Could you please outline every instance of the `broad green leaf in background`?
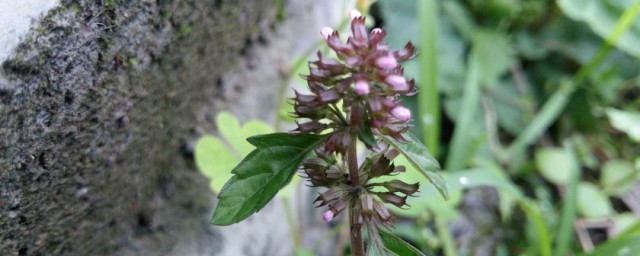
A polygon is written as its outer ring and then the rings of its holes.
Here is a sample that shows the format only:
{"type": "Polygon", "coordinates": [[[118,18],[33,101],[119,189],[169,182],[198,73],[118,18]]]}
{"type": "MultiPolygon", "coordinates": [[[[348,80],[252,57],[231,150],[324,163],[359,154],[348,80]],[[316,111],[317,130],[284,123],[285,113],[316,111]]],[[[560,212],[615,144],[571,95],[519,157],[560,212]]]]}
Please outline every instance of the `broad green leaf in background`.
{"type": "Polygon", "coordinates": [[[400,142],[388,136],[382,136],[382,139],[386,142],[391,145],[404,155],[411,164],[414,167],[435,186],[444,199],[449,199],[447,185],[442,177],[437,171],[440,170],[440,166],[436,159],[432,157],[427,149],[416,136],[411,133],[405,133],[404,138],[407,142],[400,142]]]}
{"type": "Polygon", "coordinates": [[[275,196],[278,191],[289,183],[304,159],[324,140],[325,136],[320,135],[304,134],[275,133],[275,134],[262,135],[249,138],[247,140],[258,147],[240,162],[232,171],[234,175],[224,186],[218,195],[219,201],[212,218],[212,223],[216,225],[229,225],[241,221],[262,208],[275,196]]]}
{"type": "Polygon", "coordinates": [[[231,171],[236,164],[240,161],[227,147],[222,141],[215,137],[210,135],[205,135],[199,139],[196,145],[194,155],[196,165],[200,171],[211,180],[210,188],[214,191],[219,192],[227,181],[232,177],[231,171]]]}
{"type": "Polygon", "coordinates": [[[640,176],[638,171],[634,170],[634,166],[631,162],[624,160],[617,159],[615,160],[611,160],[605,163],[602,168],[601,172],[600,181],[600,185],[605,193],[612,195],[620,195],[624,193],[629,189],[635,184],[637,183],[640,176]]]}
{"type": "Polygon", "coordinates": [[[536,164],[542,175],[548,180],[559,185],[566,185],[569,179],[571,172],[574,168],[572,158],[564,149],[558,148],[541,148],[536,151],[535,158],[536,164]]]}
{"type": "MultiPolygon", "coordinates": [[[[618,20],[626,10],[632,8],[636,9],[640,8],[640,3],[634,0],[558,0],[557,2],[561,9],[570,17],[576,20],[586,22],[595,33],[604,39],[606,39],[614,29],[618,20]]],[[[640,41],[640,22],[634,22],[630,19],[631,27],[614,43],[617,47],[626,52],[640,58],[640,47],[637,46],[640,41]]]]}
{"type": "Polygon", "coordinates": [[[237,154],[241,157],[249,153],[252,149],[251,145],[248,144],[243,136],[243,134],[239,132],[241,129],[240,123],[232,113],[226,112],[220,112],[216,118],[216,122],[219,133],[221,134],[237,154]]]}
{"type": "MultiPolygon", "coordinates": [[[[249,142],[244,139],[255,135],[273,133],[274,129],[264,122],[257,120],[252,120],[248,121],[241,126],[236,118],[231,114],[227,112],[220,112],[216,118],[220,137],[208,135],[203,136],[197,141],[194,152],[195,164],[202,173],[211,180],[210,187],[216,193],[220,191],[226,182],[232,177],[231,170],[250,152],[253,147],[249,142]]],[[[292,189],[299,177],[295,176],[293,182],[278,193],[279,196],[290,197],[292,189]]]]}
{"type": "Polygon", "coordinates": [[[577,204],[578,210],[584,217],[589,218],[606,217],[613,213],[613,208],[609,199],[598,187],[591,183],[586,182],[582,182],[578,184],[578,200],[577,204]]]}
{"type": "Polygon", "coordinates": [[[632,140],[636,142],[640,142],[640,112],[623,111],[613,108],[607,108],[606,112],[613,127],[617,129],[626,133],[632,140]]]}
{"type": "MultiPolygon", "coordinates": [[[[436,36],[438,40],[437,49],[437,68],[440,90],[445,94],[461,94],[463,87],[465,74],[464,61],[465,42],[455,30],[454,26],[449,18],[462,13],[457,10],[446,12],[454,8],[447,7],[447,1],[443,1],[444,11],[438,11],[439,15],[438,20],[436,36]]],[[[417,14],[416,1],[396,0],[379,0],[380,9],[387,34],[385,41],[389,43],[393,50],[403,47],[409,40],[418,47],[419,55],[424,53],[420,47],[421,43],[420,38],[418,18],[417,14]]],[[[407,77],[416,78],[416,84],[420,85],[425,82],[421,80],[420,65],[419,61],[413,61],[403,63],[407,77]]],[[[460,17],[463,21],[459,23],[464,26],[470,25],[464,22],[469,20],[470,17],[460,17]]],[[[469,29],[468,26],[463,29],[469,29]]]]}
{"type": "MultiPolygon", "coordinates": [[[[426,256],[416,248],[410,244],[398,237],[390,233],[383,229],[379,229],[380,237],[386,249],[394,254],[401,256],[426,256]]],[[[434,255],[432,252],[427,255],[434,255]]]]}
{"type": "Polygon", "coordinates": [[[479,79],[483,86],[495,86],[499,78],[508,71],[513,61],[513,52],[509,38],[506,34],[493,31],[487,31],[477,30],[474,36],[474,50],[477,51],[477,60],[479,64],[479,79]]]}

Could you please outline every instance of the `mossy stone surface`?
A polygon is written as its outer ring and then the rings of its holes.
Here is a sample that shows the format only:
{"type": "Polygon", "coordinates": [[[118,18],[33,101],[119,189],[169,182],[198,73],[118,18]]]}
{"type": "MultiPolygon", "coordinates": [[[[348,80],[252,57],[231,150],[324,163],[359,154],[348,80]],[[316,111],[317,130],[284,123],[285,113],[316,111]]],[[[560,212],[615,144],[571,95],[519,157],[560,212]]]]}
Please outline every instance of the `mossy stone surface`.
{"type": "Polygon", "coordinates": [[[61,6],[53,10],[35,26],[13,57],[1,64],[1,71],[6,80],[0,81],[0,231],[0,255],[171,255],[178,240],[192,239],[197,254],[211,254],[221,247],[220,234],[206,224],[209,219],[194,219],[192,215],[207,216],[215,199],[213,193],[206,193],[208,182],[193,167],[189,143],[200,134],[196,113],[210,101],[215,108],[229,101],[222,92],[224,84],[221,78],[259,37],[261,24],[271,23],[275,16],[273,1],[250,0],[246,1],[163,0],[153,1],[87,1],[63,0],[61,6]]]}

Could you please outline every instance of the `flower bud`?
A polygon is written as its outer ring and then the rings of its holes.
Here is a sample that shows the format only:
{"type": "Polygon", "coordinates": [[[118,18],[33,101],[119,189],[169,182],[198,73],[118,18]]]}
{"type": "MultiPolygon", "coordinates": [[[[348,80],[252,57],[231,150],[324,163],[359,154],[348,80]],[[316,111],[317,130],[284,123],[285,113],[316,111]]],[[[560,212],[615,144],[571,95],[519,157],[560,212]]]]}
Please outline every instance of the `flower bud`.
{"type": "Polygon", "coordinates": [[[368,220],[371,218],[374,213],[374,204],[373,199],[369,194],[365,193],[362,193],[360,197],[360,203],[362,207],[362,212],[361,214],[368,220]]]}
{"type": "Polygon", "coordinates": [[[334,214],[332,210],[329,210],[324,213],[323,213],[322,217],[324,221],[328,222],[332,220],[334,216],[334,214]]]}
{"type": "Polygon", "coordinates": [[[326,103],[334,103],[339,101],[341,97],[337,91],[333,89],[331,89],[319,93],[318,95],[321,102],[326,103]]]}
{"type": "Polygon", "coordinates": [[[356,55],[356,56],[349,57],[345,59],[345,63],[350,66],[353,67],[357,66],[358,65],[362,62],[362,57],[356,55]]]}
{"type": "Polygon", "coordinates": [[[390,75],[386,77],[385,82],[389,85],[395,88],[394,89],[394,90],[399,91],[405,91],[409,88],[406,80],[404,76],[398,75],[390,75]]]}
{"type": "Polygon", "coordinates": [[[393,160],[395,158],[399,155],[399,151],[395,149],[391,149],[387,151],[384,155],[388,160],[393,160]]]}
{"type": "Polygon", "coordinates": [[[303,133],[319,133],[325,130],[328,126],[327,124],[321,123],[317,121],[308,121],[310,122],[302,123],[297,123],[298,127],[294,130],[303,133]]]}
{"type": "Polygon", "coordinates": [[[391,110],[391,115],[401,121],[407,121],[411,119],[411,114],[410,110],[404,107],[400,106],[397,106],[391,110]]]}
{"type": "Polygon", "coordinates": [[[354,9],[349,12],[350,21],[351,20],[353,20],[357,18],[362,17],[362,15],[358,10],[354,9]]]}
{"type": "Polygon", "coordinates": [[[384,205],[378,202],[374,202],[374,209],[378,220],[384,224],[390,224],[390,220],[391,220],[393,216],[384,205]]]}
{"type": "Polygon", "coordinates": [[[369,93],[370,92],[370,88],[368,82],[365,80],[360,80],[355,83],[355,92],[359,95],[365,95],[369,93]]]}
{"type": "Polygon", "coordinates": [[[392,69],[396,67],[397,67],[398,63],[395,57],[391,56],[385,56],[378,58],[375,63],[376,63],[376,66],[383,69],[392,69]]]}
{"type": "Polygon", "coordinates": [[[379,193],[375,193],[383,202],[395,205],[397,207],[402,208],[402,206],[406,205],[406,196],[400,196],[391,192],[383,192],[379,193]]]}
{"type": "Polygon", "coordinates": [[[394,180],[392,181],[388,181],[383,183],[383,186],[387,189],[392,193],[398,192],[402,193],[406,195],[411,195],[415,193],[419,188],[419,183],[412,184],[408,184],[402,181],[398,180],[394,180]]]}
{"type": "Polygon", "coordinates": [[[332,28],[328,27],[323,27],[320,31],[320,33],[325,40],[327,40],[329,37],[334,31],[332,28]]]}
{"type": "Polygon", "coordinates": [[[415,48],[411,42],[409,42],[401,49],[393,52],[393,54],[400,62],[405,61],[414,58],[416,54],[416,52],[415,48]]]}

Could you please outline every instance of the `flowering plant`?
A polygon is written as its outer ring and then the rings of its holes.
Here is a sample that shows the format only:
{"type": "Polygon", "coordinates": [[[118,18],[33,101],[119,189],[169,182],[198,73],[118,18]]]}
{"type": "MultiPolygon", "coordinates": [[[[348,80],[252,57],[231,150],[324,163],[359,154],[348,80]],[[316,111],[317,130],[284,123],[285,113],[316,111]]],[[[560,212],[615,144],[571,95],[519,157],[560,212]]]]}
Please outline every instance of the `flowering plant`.
{"type": "MultiPolygon", "coordinates": [[[[330,221],[345,210],[349,213],[348,220],[350,225],[352,250],[354,255],[364,255],[362,226],[368,231],[371,249],[384,254],[385,250],[395,251],[399,240],[383,230],[392,226],[393,215],[386,206],[407,207],[406,199],[418,191],[419,183],[409,184],[399,180],[376,182],[376,178],[405,172],[405,167],[393,165],[393,159],[402,153],[447,199],[447,189],[442,179],[436,172],[439,168],[437,161],[428,154],[426,147],[408,132],[411,119],[411,111],[403,106],[399,97],[416,94],[414,80],[405,79],[400,63],[412,59],[416,54],[414,46],[408,42],[403,49],[393,50],[383,40],[386,34],[384,30],[377,28],[368,33],[365,27],[365,17],[353,10],[350,14],[352,35],[343,43],[338,32],[324,27],[320,32],[329,46],[337,55],[338,59],[324,57],[318,52],[318,60],[310,62],[310,74],[303,76],[307,82],[311,94],[295,92],[293,116],[297,118],[297,128],[290,133],[276,133],[249,137],[247,141],[257,147],[232,170],[233,176],[220,191],[218,204],[211,223],[218,225],[229,225],[243,220],[266,205],[280,189],[287,185],[297,170],[301,170],[311,186],[327,188],[317,197],[318,207],[328,207],[322,216],[325,221],[330,221]],[[367,154],[366,159],[358,164],[358,141],[364,142],[367,154]]],[[[407,243],[400,243],[402,248],[417,251],[407,243]]]]}

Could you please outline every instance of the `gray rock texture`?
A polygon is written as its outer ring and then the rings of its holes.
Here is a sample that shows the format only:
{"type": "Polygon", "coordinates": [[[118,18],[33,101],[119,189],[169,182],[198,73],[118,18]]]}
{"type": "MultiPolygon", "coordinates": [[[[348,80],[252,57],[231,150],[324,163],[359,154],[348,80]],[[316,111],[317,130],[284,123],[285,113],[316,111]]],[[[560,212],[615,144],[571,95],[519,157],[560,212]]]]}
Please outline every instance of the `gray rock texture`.
{"type": "MultiPolygon", "coordinates": [[[[191,155],[192,142],[203,132],[213,130],[213,114],[250,88],[255,88],[253,106],[274,105],[268,87],[226,83],[222,76],[236,69],[238,60],[245,58],[255,45],[268,44],[262,35],[276,25],[274,1],[190,0],[143,0],[137,1],[107,0],[91,1],[64,0],[36,23],[11,56],[1,63],[0,98],[0,255],[211,255],[224,249],[223,235],[208,224],[215,196],[207,189],[208,183],[194,168],[191,155]]],[[[279,255],[288,254],[277,248],[271,251],[279,255]]]]}

